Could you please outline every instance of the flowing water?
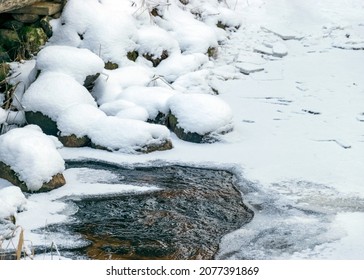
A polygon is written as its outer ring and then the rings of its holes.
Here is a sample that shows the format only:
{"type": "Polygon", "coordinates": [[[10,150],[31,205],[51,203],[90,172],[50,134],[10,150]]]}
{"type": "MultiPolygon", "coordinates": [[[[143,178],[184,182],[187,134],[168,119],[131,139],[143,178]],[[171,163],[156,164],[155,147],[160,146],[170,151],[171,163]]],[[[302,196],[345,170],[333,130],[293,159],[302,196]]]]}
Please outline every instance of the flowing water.
{"type": "Polygon", "coordinates": [[[82,239],[87,241],[75,249],[67,248],[61,248],[63,254],[75,258],[100,259],[212,259],[218,250],[220,240],[224,235],[237,229],[251,220],[254,213],[244,205],[241,194],[234,184],[234,175],[226,171],[177,166],[125,168],[119,166],[97,162],[84,162],[68,162],[68,168],[86,168],[96,173],[113,174],[108,178],[104,178],[105,182],[116,184],[152,185],[161,188],[156,191],[137,193],[87,197],[70,201],[76,205],[77,210],[68,223],[51,227],[50,231],[66,233],[72,236],[80,235],[82,239]]]}

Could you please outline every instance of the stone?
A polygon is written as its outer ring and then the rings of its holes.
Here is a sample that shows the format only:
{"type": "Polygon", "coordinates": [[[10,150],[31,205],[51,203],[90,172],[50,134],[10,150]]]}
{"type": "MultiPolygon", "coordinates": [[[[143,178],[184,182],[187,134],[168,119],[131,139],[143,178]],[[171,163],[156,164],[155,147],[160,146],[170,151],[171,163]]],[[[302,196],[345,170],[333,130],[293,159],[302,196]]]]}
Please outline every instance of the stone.
{"type": "Polygon", "coordinates": [[[109,61],[105,63],[105,69],[110,70],[114,70],[118,68],[120,66],[116,63],[114,63],[110,61],[109,61]]]}
{"type": "Polygon", "coordinates": [[[100,76],[100,73],[96,73],[95,75],[88,75],[85,80],[83,86],[89,90],[90,91],[92,90],[98,77],[100,76]]]}
{"type": "Polygon", "coordinates": [[[209,47],[207,51],[208,58],[209,57],[216,59],[218,54],[218,48],[216,47],[209,47]]]}
{"type": "Polygon", "coordinates": [[[182,4],[186,5],[189,4],[189,0],[179,0],[182,4]]]}
{"type": "Polygon", "coordinates": [[[52,26],[51,26],[50,22],[52,19],[52,17],[46,16],[47,17],[43,17],[40,21],[40,25],[44,31],[46,35],[47,35],[49,39],[53,34],[52,26]]]}
{"type": "Polygon", "coordinates": [[[140,150],[136,150],[138,151],[136,152],[149,153],[156,151],[162,151],[169,150],[173,148],[172,142],[170,140],[166,140],[165,142],[159,145],[151,145],[147,146],[140,150]]]}
{"type": "Polygon", "coordinates": [[[168,126],[177,136],[179,138],[185,141],[196,143],[200,143],[204,142],[205,135],[201,135],[197,133],[193,132],[187,132],[182,128],[178,126],[178,119],[171,113],[168,118],[168,126]]]}
{"type": "Polygon", "coordinates": [[[18,14],[12,14],[13,18],[18,21],[22,23],[31,24],[29,23],[34,23],[39,20],[39,16],[35,14],[20,13],[18,14]]]}
{"type": "Polygon", "coordinates": [[[34,55],[39,52],[40,48],[45,45],[46,41],[47,42],[48,38],[46,34],[43,29],[39,27],[25,26],[19,31],[20,35],[21,38],[24,43],[25,47],[25,49],[30,55],[34,55]]]}
{"type": "Polygon", "coordinates": [[[10,11],[13,13],[24,13],[40,15],[53,15],[60,12],[62,9],[62,4],[58,3],[46,2],[38,2],[31,5],[26,6],[22,8],[10,11]]]}
{"type": "Polygon", "coordinates": [[[66,147],[73,147],[73,148],[77,147],[81,147],[90,146],[91,142],[91,141],[87,136],[79,137],[78,137],[74,134],[70,134],[72,135],[62,136],[58,136],[59,141],[66,147]]]}
{"type": "Polygon", "coordinates": [[[34,124],[39,126],[45,134],[56,136],[57,136],[59,131],[56,122],[52,120],[52,119],[45,115],[40,112],[25,111],[25,117],[28,124],[34,124]]]}
{"type": "Polygon", "coordinates": [[[0,0],[0,13],[3,13],[17,9],[30,5],[36,2],[40,2],[45,0],[10,0],[12,1],[6,0],[0,0]]]}
{"type": "MultiPolygon", "coordinates": [[[[0,178],[2,178],[19,187],[24,192],[29,192],[29,191],[25,183],[19,179],[17,174],[7,165],[0,161],[0,178]]],[[[37,191],[35,192],[46,192],[63,186],[66,182],[63,174],[58,174],[54,175],[50,181],[43,184],[41,188],[37,191]]]]}
{"type": "MultiPolygon", "coordinates": [[[[4,80],[5,80],[5,79],[8,75],[10,72],[10,66],[6,63],[1,63],[0,66],[0,82],[4,80]]],[[[1,59],[1,54],[0,57],[1,59]]]]}
{"type": "Polygon", "coordinates": [[[11,20],[7,21],[1,26],[7,29],[18,31],[19,30],[24,26],[24,23],[20,22],[16,20],[11,20]]]}
{"type": "Polygon", "coordinates": [[[160,56],[156,56],[152,54],[146,53],[148,54],[143,54],[143,57],[148,60],[152,62],[153,66],[153,67],[157,67],[161,62],[169,56],[168,51],[164,50],[160,56]]]}
{"type": "Polygon", "coordinates": [[[0,46],[7,52],[11,59],[15,59],[16,55],[18,51],[21,46],[21,41],[16,31],[14,30],[4,29],[0,29],[0,46]]]}
{"type": "Polygon", "coordinates": [[[127,58],[130,60],[135,62],[139,55],[137,51],[131,51],[127,53],[127,58]]]}

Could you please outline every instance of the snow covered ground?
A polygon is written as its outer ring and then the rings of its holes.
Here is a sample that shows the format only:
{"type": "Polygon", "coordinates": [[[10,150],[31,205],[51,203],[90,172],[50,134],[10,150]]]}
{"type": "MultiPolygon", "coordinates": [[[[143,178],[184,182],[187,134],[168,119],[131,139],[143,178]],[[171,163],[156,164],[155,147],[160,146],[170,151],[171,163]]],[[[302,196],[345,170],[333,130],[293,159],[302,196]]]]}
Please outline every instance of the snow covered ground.
{"type": "MultiPolygon", "coordinates": [[[[360,0],[333,1],[273,0],[231,0],[226,2],[231,10],[239,15],[241,26],[237,32],[230,33],[220,46],[217,58],[206,63],[193,47],[196,43],[186,44],[185,49],[194,57],[189,64],[190,68],[172,68],[162,64],[156,70],[164,74],[173,74],[170,79],[179,91],[206,93],[210,85],[232,109],[234,130],[223,136],[221,141],[213,144],[196,144],[183,141],[171,134],[174,149],[146,154],[126,154],[83,148],[76,149],[64,148],[59,151],[65,160],[90,158],[122,164],[160,165],[174,163],[196,166],[218,167],[233,171],[238,178],[249,180],[251,184],[241,184],[244,200],[256,213],[251,223],[223,238],[217,258],[228,259],[364,259],[364,174],[364,49],[364,3],[360,0]],[[173,70],[180,76],[176,80],[173,70]]],[[[51,223],[64,221],[75,210],[56,199],[67,196],[79,196],[88,194],[120,192],[120,187],[98,182],[108,174],[85,174],[80,171],[66,170],[67,186],[49,193],[29,195],[27,199],[27,211],[17,214],[17,222],[26,229],[26,236],[36,244],[44,244],[43,236],[29,231],[51,223]]],[[[175,40],[183,33],[177,20],[171,20],[164,29],[176,31],[175,40]]],[[[114,101],[112,89],[116,88],[110,75],[109,93],[111,99],[104,102],[114,101]]],[[[121,191],[145,191],[135,186],[123,186],[121,191]]],[[[115,48],[103,49],[104,59],[116,52],[115,48]]],[[[140,80],[128,85],[124,81],[122,86],[145,86],[140,80]]],[[[69,241],[59,236],[54,242],[61,244],[69,241]]],[[[134,71],[148,77],[148,70],[134,71]]],[[[175,49],[175,44],[169,43],[168,48],[175,49]]],[[[6,182],[0,181],[0,186],[6,187],[6,182]]],[[[209,32],[210,43],[215,40],[209,32]]],[[[146,61],[139,61],[140,66],[146,61]]]]}

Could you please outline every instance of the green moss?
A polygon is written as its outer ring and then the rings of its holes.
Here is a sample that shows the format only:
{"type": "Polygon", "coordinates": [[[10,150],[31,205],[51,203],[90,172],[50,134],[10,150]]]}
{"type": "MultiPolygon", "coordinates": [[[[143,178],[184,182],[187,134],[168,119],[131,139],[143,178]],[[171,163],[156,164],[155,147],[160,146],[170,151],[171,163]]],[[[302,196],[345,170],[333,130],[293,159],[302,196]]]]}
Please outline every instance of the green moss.
{"type": "Polygon", "coordinates": [[[38,52],[43,45],[47,42],[48,38],[46,34],[43,29],[39,27],[25,26],[19,31],[21,39],[24,44],[24,47],[27,53],[32,55],[38,53],[38,52]]]}

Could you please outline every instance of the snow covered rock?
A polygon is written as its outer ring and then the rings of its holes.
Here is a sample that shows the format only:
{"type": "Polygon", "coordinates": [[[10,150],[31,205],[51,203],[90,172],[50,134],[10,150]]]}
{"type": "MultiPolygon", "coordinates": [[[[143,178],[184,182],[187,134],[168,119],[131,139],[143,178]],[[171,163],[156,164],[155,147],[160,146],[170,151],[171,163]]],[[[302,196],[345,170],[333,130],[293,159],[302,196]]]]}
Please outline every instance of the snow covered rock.
{"type": "Polygon", "coordinates": [[[198,143],[216,141],[217,137],[232,130],[233,128],[232,120],[233,116],[230,107],[223,101],[216,96],[204,94],[176,94],[167,101],[170,108],[170,113],[168,121],[170,129],[181,139],[192,142],[198,143]]]}
{"type": "Polygon", "coordinates": [[[116,116],[119,118],[134,119],[143,121],[147,121],[149,117],[148,111],[144,108],[135,104],[135,103],[124,100],[120,99],[122,100],[118,100],[111,102],[105,103],[100,106],[100,109],[108,115],[111,116],[116,116]]]}
{"type": "Polygon", "coordinates": [[[39,125],[46,134],[57,135],[58,130],[56,124],[57,118],[62,111],[76,104],[89,104],[96,107],[96,103],[86,88],[79,84],[75,79],[68,75],[62,73],[50,72],[46,72],[41,74],[38,78],[28,89],[24,94],[22,102],[26,112],[27,123],[39,125]]]}
{"type": "Polygon", "coordinates": [[[26,208],[27,201],[24,195],[21,191],[19,187],[11,186],[0,189],[0,218],[16,217],[17,213],[25,210],[26,208]]]}
{"type": "Polygon", "coordinates": [[[119,98],[132,102],[137,105],[145,109],[148,113],[148,120],[155,123],[164,124],[166,123],[166,118],[168,114],[169,108],[167,104],[168,99],[174,95],[175,91],[171,89],[162,87],[141,87],[136,86],[134,87],[130,87],[122,92],[119,96],[119,98]]]}
{"type": "Polygon", "coordinates": [[[16,128],[0,136],[0,177],[5,179],[18,186],[24,191],[47,191],[61,186],[65,184],[65,180],[62,173],[65,169],[65,165],[64,161],[59,153],[53,140],[43,133],[39,127],[33,125],[29,125],[23,128],[16,128]]]}
{"type": "Polygon", "coordinates": [[[69,136],[80,138],[87,137],[90,141],[92,147],[113,151],[118,151],[127,153],[144,152],[151,152],[157,150],[162,150],[171,149],[172,145],[169,138],[170,134],[169,130],[165,127],[160,125],[146,123],[142,121],[129,119],[123,119],[112,116],[107,116],[104,112],[99,109],[87,104],[73,106],[63,112],[59,118],[57,124],[59,129],[62,143],[62,137],[69,136]]]}
{"type": "Polygon", "coordinates": [[[81,84],[84,84],[87,88],[104,69],[104,64],[103,60],[89,50],[87,49],[80,49],[75,47],[65,46],[47,46],[38,53],[36,64],[37,69],[42,72],[51,71],[66,74],[72,77],[81,84]]]}

